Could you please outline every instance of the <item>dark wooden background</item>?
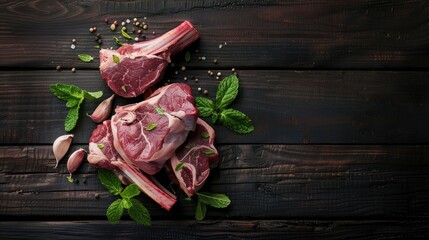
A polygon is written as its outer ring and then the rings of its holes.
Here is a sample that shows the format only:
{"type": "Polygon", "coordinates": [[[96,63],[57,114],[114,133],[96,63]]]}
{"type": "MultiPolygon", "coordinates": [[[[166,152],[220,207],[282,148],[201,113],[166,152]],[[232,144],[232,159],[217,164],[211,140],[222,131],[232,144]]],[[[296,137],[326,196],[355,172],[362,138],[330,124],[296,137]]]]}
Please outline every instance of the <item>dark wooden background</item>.
{"type": "MultiPolygon", "coordinates": [[[[203,1],[57,1],[0,1],[0,239],[74,239],[78,238],[157,239],[398,239],[429,239],[429,78],[429,1],[241,1],[225,0],[203,1]],[[247,135],[238,135],[216,125],[217,143],[221,157],[220,166],[212,174],[203,190],[227,194],[233,202],[227,209],[209,209],[205,221],[194,221],[195,203],[183,201],[183,193],[171,213],[164,211],[146,196],[141,197],[154,219],[151,228],[138,225],[125,216],[118,225],[111,225],[106,221],[105,210],[114,199],[97,180],[95,169],[84,163],[75,175],[80,183],[70,184],[67,179],[66,159],[56,168],[51,144],[60,135],[65,134],[63,124],[67,111],[63,102],[55,98],[49,91],[49,84],[60,82],[76,85],[90,91],[103,90],[107,97],[111,93],[98,73],[98,57],[92,63],[82,63],[75,56],[79,53],[99,54],[88,28],[96,25],[103,37],[105,47],[115,46],[111,36],[120,36],[111,32],[103,22],[104,18],[119,19],[147,17],[150,32],[164,33],[186,19],[191,21],[201,33],[200,41],[191,46],[192,60],[186,64],[182,53],[174,58],[176,66],[186,65],[188,70],[172,81],[181,83],[184,76],[196,76],[201,80],[197,83],[187,80],[198,96],[197,87],[209,90],[209,96],[213,97],[218,82],[207,75],[207,70],[220,71],[227,75],[232,67],[237,68],[241,83],[240,93],[234,107],[248,114],[254,120],[255,132],[247,135]],[[70,46],[72,38],[78,39],[77,49],[71,51],[70,46]],[[73,66],[78,70],[75,74],[70,71],[73,66]],[[54,70],[60,64],[63,71],[54,70]],[[207,61],[198,61],[203,55],[207,61]]],[[[91,113],[101,100],[84,102],[71,151],[87,145],[88,138],[95,126],[84,113],[91,113]]],[[[130,101],[118,97],[114,104],[123,104],[130,101]]],[[[174,69],[170,69],[163,81],[169,79],[174,69]]]]}

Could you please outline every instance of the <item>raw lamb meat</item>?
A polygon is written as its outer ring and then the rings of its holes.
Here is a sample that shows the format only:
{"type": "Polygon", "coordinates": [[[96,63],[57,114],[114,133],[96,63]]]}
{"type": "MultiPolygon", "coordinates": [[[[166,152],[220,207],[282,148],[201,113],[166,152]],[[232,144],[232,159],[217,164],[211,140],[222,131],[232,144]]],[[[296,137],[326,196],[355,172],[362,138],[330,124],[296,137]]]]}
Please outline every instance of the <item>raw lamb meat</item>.
{"type": "Polygon", "coordinates": [[[140,95],[157,82],[162,76],[165,69],[170,61],[170,57],[173,56],[188,46],[199,38],[199,33],[190,22],[186,21],[173,29],[161,36],[155,39],[143,42],[139,42],[131,45],[125,44],[116,50],[104,49],[100,49],[100,70],[101,76],[112,90],[118,95],[128,98],[134,97],[140,95]],[[116,56],[119,62],[115,62],[113,56],[116,56]]]}
{"type": "Polygon", "coordinates": [[[182,190],[189,196],[193,196],[199,188],[201,188],[209,175],[211,166],[217,165],[218,161],[218,152],[214,146],[215,132],[208,124],[201,119],[198,119],[196,129],[194,132],[190,133],[186,141],[174,154],[170,161],[170,165],[166,165],[167,170],[170,174],[173,172],[182,190]]]}
{"type": "Polygon", "coordinates": [[[174,83],[158,89],[147,99],[139,103],[117,107],[115,110],[116,114],[112,116],[111,123],[114,147],[124,161],[129,164],[138,168],[147,174],[152,175],[158,172],[164,165],[167,160],[171,158],[175,151],[186,139],[189,132],[194,130],[198,115],[198,110],[195,105],[190,86],[186,84],[174,83]]]}
{"type": "Polygon", "coordinates": [[[176,201],[176,197],[161,186],[155,184],[157,183],[154,179],[150,179],[138,170],[124,162],[114,148],[111,125],[111,121],[107,120],[98,126],[93,132],[89,142],[89,154],[87,158],[89,163],[94,167],[107,169],[112,171],[120,177],[126,178],[121,180],[128,183],[133,182],[145,193],[165,209],[170,210],[176,201]]]}

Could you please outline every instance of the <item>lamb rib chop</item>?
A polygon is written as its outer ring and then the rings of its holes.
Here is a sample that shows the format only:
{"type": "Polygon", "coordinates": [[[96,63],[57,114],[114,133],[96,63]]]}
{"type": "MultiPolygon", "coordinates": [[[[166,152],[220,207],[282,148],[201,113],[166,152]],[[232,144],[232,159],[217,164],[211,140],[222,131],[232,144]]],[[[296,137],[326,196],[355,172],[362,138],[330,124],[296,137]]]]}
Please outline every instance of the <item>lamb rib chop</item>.
{"type": "Polygon", "coordinates": [[[116,50],[104,49],[100,49],[100,70],[101,76],[112,90],[118,95],[128,98],[135,97],[143,93],[149,88],[161,79],[164,71],[170,61],[170,58],[188,46],[199,38],[199,33],[190,22],[186,21],[180,25],[161,36],[152,40],[136,43],[131,45],[125,44],[116,50]],[[115,61],[113,56],[120,61],[115,61]]]}
{"type": "Polygon", "coordinates": [[[218,163],[218,152],[214,146],[215,132],[208,124],[201,119],[197,119],[196,131],[190,133],[186,141],[175,153],[168,164],[166,164],[166,169],[169,176],[178,182],[182,190],[189,196],[193,196],[199,188],[201,188],[209,175],[210,171],[210,167],[212,167],[218,163]],[[179,167],[178,168],[179,164],[183,166],[179,167]]]}
{"type": "Polygon", "coordinates": [[[176,197],[165,189],[156,184],[154,184],[153,179],[149,179],[142,173],[138,170],[124,162],[114,148],[111,124],[110,119],[97,126],[97,127],[93,132],[89,142],[89,154],[87,158],[89,163],[94,167],[107,169],[112,171],[120,177],[126,177],[123,181],[136,183],[137,186],[146,194],[159,204],[166,210],[170,210],[176,201],[176,197]]]}

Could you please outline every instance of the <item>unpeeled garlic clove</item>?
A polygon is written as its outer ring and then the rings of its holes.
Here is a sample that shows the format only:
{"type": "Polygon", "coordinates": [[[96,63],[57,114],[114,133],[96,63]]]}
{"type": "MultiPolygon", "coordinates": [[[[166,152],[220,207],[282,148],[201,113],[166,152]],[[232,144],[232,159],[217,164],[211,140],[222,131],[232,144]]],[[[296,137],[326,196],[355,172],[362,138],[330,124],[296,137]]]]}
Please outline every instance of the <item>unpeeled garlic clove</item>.
{"type": "Polygon", "coordinates": [[[111,112],[112,108],[113,99],[115,95],[114,93],[112,96],[102,101],[97,107],[94,111],[92,115],[90,116],[93,121],[97,123],[100,123],[108,118],[111,112]]]}
{"type": "Polygon", "coordinates": [[[67,168],[70,174],[70,175],[77,170],[78,167],[82,164],[86,151],[82,148],[80,148],[72,153],[69,158],[67,162],[67,168]]]}
{"type": "Polygon", "coordinates": [[[72,140],[72,138],[75,136],[72,134],[66,134],[68,135],[63,135],[59,137],[54,141],[53,146],[53,152],[56,159],[56,164],[54,168],[57,168],[59,162],[64,156],[67,152],[71,144],[72,140]]]}

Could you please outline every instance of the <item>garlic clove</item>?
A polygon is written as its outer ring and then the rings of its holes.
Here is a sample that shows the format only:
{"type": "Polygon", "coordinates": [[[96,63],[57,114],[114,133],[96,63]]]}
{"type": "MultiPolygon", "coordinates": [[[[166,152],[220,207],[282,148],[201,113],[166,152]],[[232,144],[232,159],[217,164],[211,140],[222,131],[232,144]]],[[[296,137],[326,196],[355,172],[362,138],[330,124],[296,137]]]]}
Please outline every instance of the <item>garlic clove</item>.
{"type": "Polygon", "coordinates": [[[71,144],[72,140],[74,136],[73,134],[66,134],[68,135],[63,135],[59,137],[54,141],[53,146],[53,152],[56,159],[56,164],[54,168],[57,168],[59,162],[64,156],[67,152],[71,144]]]}
{"type": "Polygon", "coordinates": [[[92,115],[90,116],[93,121],[97,123],[100,123],[105,120],[109,117],[112,109],[112,105],[115,94],[112,95],[112,96],[106,99],[100,103],[94,111],[92,115]]]}
{"type": "Polygon", "coordinates": [[[69,158],[67,162],[67,168],[70,174],[70,175],[77,170],[78,167],[82,164],[86,151],[82,148],[80,148],[72,153],[69,158]]]}

